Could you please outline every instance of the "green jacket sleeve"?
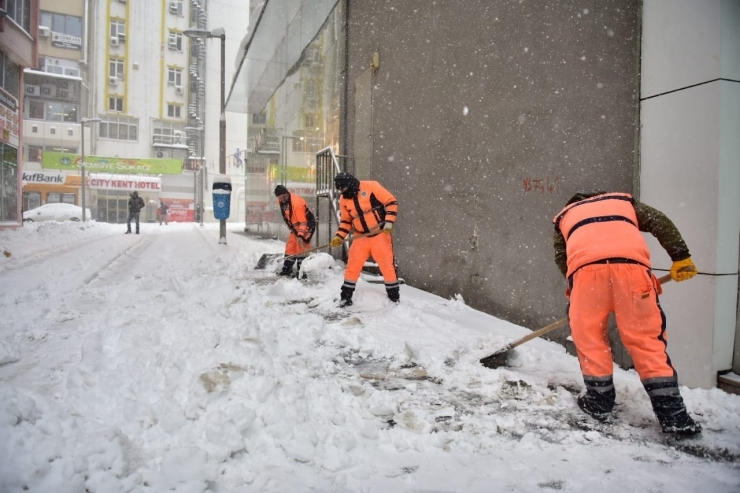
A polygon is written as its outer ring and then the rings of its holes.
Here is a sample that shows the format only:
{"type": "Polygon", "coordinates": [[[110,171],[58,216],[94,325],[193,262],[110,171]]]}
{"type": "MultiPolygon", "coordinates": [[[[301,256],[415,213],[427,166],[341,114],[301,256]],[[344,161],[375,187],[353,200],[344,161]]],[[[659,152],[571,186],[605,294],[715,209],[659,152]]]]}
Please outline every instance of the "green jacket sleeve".
{"type": "Polygon", "coordinates": [[[641,231],[650,233],[657,239],[662,247],[666,250],[672,261],[683,260],[690,257],[689,250],[679,231],[673,223],[665,214],[651,207],[636,200],[633,200],[634,207],[638,221],[638,226],[641,231]]]}
{"type": "Polygon", "coordinates": [[[565,277],[567,273],[567,262],[566,243],[564,237],[558,228],[555,228],[553,239],[553,243],[555,252],[555,261],[563,276],[565,277]]]}

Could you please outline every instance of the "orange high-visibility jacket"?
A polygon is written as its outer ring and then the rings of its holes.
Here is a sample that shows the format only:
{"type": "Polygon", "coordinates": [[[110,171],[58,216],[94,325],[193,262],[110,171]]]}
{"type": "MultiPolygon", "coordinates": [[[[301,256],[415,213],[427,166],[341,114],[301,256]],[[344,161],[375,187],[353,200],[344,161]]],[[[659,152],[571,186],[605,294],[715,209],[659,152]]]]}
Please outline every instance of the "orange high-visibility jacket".
{"type": "Polygon", "coordinates": [[[359,191],[354,198],[348,199],[341,197],[339,204],[341,213],[340,224],[336,234],[341,238],[345,238],[353,228],[359,234],[380,231],[386,222],[394,223],[397,217],[398,205],[396,198],[376,181],[360,181],[359,191]]]}
{"type": "Polygon", "coordinates": [[[640,231],[631,195],[624,193],[605,193],[568,205],[553,220],[555,227],[559,229],[566,241],[567,264],[568,270],[566,276],[570,276],[581,267],[590,263],[611,258],[626,258],[650,267],[650,251],[640,231]]]}
{"type": "Polygon", "coordinates": [[[284,220],[291,232],[305,241],[309,242],[315,230],[316,224],[315,217],[304,199],[298,195],[290,193],[290,200],[285,204],[279,204],[282,214],[284,220]]]}

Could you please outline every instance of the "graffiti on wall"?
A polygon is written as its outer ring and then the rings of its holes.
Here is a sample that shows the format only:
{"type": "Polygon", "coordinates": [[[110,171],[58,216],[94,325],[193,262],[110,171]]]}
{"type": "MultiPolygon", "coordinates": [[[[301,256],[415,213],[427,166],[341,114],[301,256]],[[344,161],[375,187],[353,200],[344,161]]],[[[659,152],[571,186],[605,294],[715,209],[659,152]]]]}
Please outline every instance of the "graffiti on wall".
{"type": "Polygon", "coordinates": [[[560,188],[561,177],[556,177],[535,178],[527,177],[522,179],[523,189],[525,193],[554,194],[559,194],[560,188]]]}

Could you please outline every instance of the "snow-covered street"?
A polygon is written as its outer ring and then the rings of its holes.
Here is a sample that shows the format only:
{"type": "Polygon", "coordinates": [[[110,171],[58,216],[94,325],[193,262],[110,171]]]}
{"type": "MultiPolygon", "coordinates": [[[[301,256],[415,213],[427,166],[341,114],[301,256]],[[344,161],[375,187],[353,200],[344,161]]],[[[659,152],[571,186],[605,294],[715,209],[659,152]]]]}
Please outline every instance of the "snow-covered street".
{"type": "MultiPolygon", "coordinates": [[[[227,246],[217,244],[218,225],[142,224],[142,235],[125,235],[123,224],[38,223],[0,235],[0,313],[0,489],[4,492],[343,492],[418,492],[565,491],[740,492],[740,397],[717,390],[681,389],[688,408],[705,429],[699,438],[678,440],[662,434],[636,372],[614,369],[618,403],[615,422],[603,425],[583,415],[574,402],[583,385],[577,359],[556,344],[537,339],[520,347],[509,368],[485,369],[477,360],[530,331],[467,307],[462,299],[444,299],[404,285],[399,306],[389,303],[382,285],[359,281],[352,308],[336,308],[344,266],[324,253],[304,261],[307,282],[253,270],[262,253],[282,253],[284,244],[229,232],[227,246]]],[[[666,285],[663,297],[681,285],[666,285]]]]}

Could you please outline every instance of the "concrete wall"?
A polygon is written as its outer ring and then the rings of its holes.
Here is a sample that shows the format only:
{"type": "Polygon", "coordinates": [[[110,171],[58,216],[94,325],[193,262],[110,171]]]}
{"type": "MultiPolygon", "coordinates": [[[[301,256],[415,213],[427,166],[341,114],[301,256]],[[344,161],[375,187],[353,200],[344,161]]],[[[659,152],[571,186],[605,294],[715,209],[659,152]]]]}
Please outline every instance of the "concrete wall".
{"type": "MultiPolygon", "coordinates": [[[[662,210],[675,222],[685,238],[701,274],[690,282],[667,287],[662,302],[669,324],[669,351],[682,383],[691,386],[711,387],[716,385],[717,372],[733,368],[733,347],[736,343],[738,288],[738,264],[740,232],[740,64],[740,2],[733,0],[646,0],[644,4],[642,87],[641,94],[641,170],[642,200],[662,210]]],[[[672,264],[655,240],[650,241],[654,267],[666,269],[672,264]]],[[[739,369],[740,361],[735,360],[735,371],[739,369]]]]}
{"type": "MultiPolygon", "coordinates": [[[[530,328],[538,328],[565,316],[565,283],[553,261],[551,220],[577,190],[587,188],[632,192],[635,175],[636,126],[638,115],[639,25],[640,1],[600,1],[534,2],[475,0],[453,0],[388,2],[380,0],[349,0],[347,152],[354,153],[356,118],[373,118],[359,123],[372,129],[372,160],[370,175],[397,195],[401,207],[394,240],[401,273],[410,284],[446,297],[461,293],[469,305],[530,328]],[[357,82],[368,70],[373,52],[379,54],[379,68],[372,73],[372,112],[354,110],[366,97],[356,93],[357,82]]],[[[562,341],[568,329],[557,335],[562,341]]]]}

